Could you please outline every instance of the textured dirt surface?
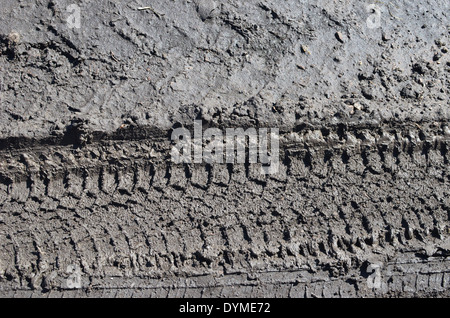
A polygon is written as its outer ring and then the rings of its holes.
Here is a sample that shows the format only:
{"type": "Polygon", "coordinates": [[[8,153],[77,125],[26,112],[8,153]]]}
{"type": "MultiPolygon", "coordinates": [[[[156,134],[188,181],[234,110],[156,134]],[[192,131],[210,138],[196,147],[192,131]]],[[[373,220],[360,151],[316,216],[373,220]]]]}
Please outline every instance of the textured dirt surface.
{"type": "Polygon", "coordinates": [[[80,8],[80,28],[68,28],[68,7],[73,1],[55,0],[22,1],[2,0],[0,18],[0,297],[357,297],[449,297],[450,266],[449,65],[449,4],[445,1],[379,1],[380,27],[370,28],[366,20],[375,14],[359,1],[151,1],[151,5],[140,1],[74,1],[80,8]],[[277,174],[261,175],[258,164],[175,164],[170,161],[171,130],[181,125],[191,128],[195,118],[212,127],[272,127],[280,129],[280,168],[277,174]]]}

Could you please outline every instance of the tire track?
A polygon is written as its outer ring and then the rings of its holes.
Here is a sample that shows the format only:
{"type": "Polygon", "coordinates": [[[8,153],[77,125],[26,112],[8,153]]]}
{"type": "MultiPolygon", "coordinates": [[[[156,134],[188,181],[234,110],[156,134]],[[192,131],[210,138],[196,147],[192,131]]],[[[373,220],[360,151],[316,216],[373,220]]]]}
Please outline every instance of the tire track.
{"type": "MultiPolygon", "coordinates": [[[[149,278],[156,295],[216,295],[265,294],[285,296],[300,295],[307,297],[412,294],[445,293],[448,285],[445,261],[436,267],[432,258],[444,259],[448,256],[449,204],[449,169],[446,159],[448,139],[441,131],[426,131],[435,143],[415,142],[402,136],[401,128],[387,138],[385,133],[361,127],[340,135],[330,127],[324,137],[320,131],[298,133],[297,142],[292,143],[286,134],[282,136],[284,157],[278,174],[266,176],[258,175],[259,166],[246,164],[211,165],[195,164],[174,165],[165,157],[169,144],[160,142],[157,157],[147,158],[147,150],[155,146],[154,142],[146,139],[121,142],[119,147],[115,142],[95,143],[76,150],[68,146],[61,146],[0,152],[0,156],[10,167],[0,166],[0,234],[4,236],[0,261],[0,286],[9,286],[27,297],[36,292],[51,293],[59,296],[70,295],[66,282],[68,265],[80,265],[84,288],[76,295],[87,296],[87,290],[100,290],[108,286],[107,277],[124,279],[124,284],[149,278]],[[375,261],[389,265],[389,260],[403,258],[414,264],[421,260],[425,266],[411,278],[406,270],[395,269],[380,292],[364,289],[364,264],[375,261]],[[261,280],[245,279],[220,287],[220,278],[239,274],[275,275],[287,270],[298,271],[306,266],[309,275],[284,282],[280,275],[268,286],[261,280]],[[184,286],[180,281],[205,276],[209,284],[202,287],[184,286]],[[170,287],[159,287],[157,280],[174,280],[170,287]],[[422,274],[433,267],[433,274],[422,274]],[[321,142],[316,145],[313,136],[321,142]],[[16,151],[26,155],[17,156],[16,151]]],[[[137,284],[110,295],[116,297],[142,292],[137,284]]]]}

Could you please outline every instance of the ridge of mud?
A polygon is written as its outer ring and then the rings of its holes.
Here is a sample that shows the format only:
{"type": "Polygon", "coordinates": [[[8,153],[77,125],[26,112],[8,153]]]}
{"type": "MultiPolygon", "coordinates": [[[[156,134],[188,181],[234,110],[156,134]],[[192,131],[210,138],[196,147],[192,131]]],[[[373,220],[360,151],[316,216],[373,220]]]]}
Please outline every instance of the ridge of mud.
{"type": "MultiPolygon", "coordinates": [[[[110,133],[103,131],[91,131],[88,124],[88,120],[74,119],[64,129],[52,131],[51,136],[42,138],[20,137],[9,137],[0,139],[0,151],[17,149],[37,148],[47,146],[67,146],[82,147],[87,144],[108,141],[147,140],[163,142],[170,140],[173,129],[177,127],[187,128],[191,133],[193,129],[193,122],[184,123],[176,122],[171,129],[164,130],[154,126],[139,126],[131,120],[126,121],[116,130],[110,133]]],[[[403,131],[407,133],[412,129],[416,130],[421,139],[428,135],[450,136],[449,120],[427,120],[423,119],[417,122],[411,121],[406,122],[400,121],[387,121],[381,122],[377,120],[363,121],[359,119],[326,121],[325,120],[307,121],[298,120],[292,125],[276,126],[276,123],[267,123],[263,125],[248,120],[239,122],[233,121],[221,123],[208,122],[199,118],[202,122],[202,129],[213,128],[224,129],[231,128],[256,128],[278,128],[281,135],[285,135],[303,133],[315,130],[319,130],[324,132],[333,131],[339,135],[339,139],[344,138],[343,134],[348,131],[370,130],[379,135],[383,132],[394,131],[398,132],[403,131]]]]}

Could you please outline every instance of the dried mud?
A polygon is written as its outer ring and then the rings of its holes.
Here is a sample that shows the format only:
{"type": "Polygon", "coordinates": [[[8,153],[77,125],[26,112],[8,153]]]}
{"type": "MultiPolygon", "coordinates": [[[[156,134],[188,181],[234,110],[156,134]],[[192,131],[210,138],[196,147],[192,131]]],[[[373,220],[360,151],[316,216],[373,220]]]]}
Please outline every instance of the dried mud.
{"type": "Polygon", "coordinates": [[[153,1],[148,9],[143,1],[74,1],[81,8],[81,28],[68,28],[68,0],[15,1],[3,0],[0,10],[0,250],[0,297],[433,297],[449,297],[450,276],[449,214],[450,210],[448,8],[446,1],[381,1],[380,27],[368,28],[368,4],[357,1],[153,1]],[[170,158],[172,128],[183,126],[190,128],[196,118],[209,127],[274,127],[280,129],[280,168],[277,174],[261,175],[258,164],[174,164],[170,158]]]}

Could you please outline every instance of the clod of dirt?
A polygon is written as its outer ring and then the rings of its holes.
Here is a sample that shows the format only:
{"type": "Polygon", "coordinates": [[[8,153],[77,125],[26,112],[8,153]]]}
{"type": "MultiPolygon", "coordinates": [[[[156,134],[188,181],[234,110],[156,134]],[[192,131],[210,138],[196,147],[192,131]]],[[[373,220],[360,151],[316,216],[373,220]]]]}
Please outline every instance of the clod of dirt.
{"type": "Polygon", "coordinates": [[[71,123],[66,129],[64,136],[63,143],[66,144],[72,144],[77,147],[81,147],[84,146],[92,141],[92,135],[89,130],[88,125],[88,121],[80,119],[74,119],[71,123]]]}
{"type": "Polygon", "coordinates": [[[423,75],[427,72],[427,68],[425,64],[426,63],[415,63],[412,68],[412,72],[415,73],[419,73],[417,74],[423,75]]]}
{"type": "Polygon", "coordinates": [[[400,93],[401,97],[406,98],[412,99],[416,99],[420,97],[421,94],[417,91],[413,89],[413,87],[409,84],[403,88],[400,93]]]}
{"type": "Polygon", "coordinates": [[[202,21],[204,21],[213,17],[217,8],[215,1],[211,0],[197,0],[196,3],[197,7],[197,11],[202,21]]]}
{"type": "Polygon", "coordinates": [[[374,96],[373,89],[372,89],[369,87],[364,87],[365,88],[362,88],[361,92],[362,94],[366,99],[370,100],[374,99],[374,96]]]}
{"type": "Polygon", "coordinates": [[[1,41],[3,43],[1,53],[5,53],[9,60],[13,60],[17,57],[18,53],[17,47],[20,41],[20,34],[16,32],[13,31],[5,37],[5,36],[0,37],[1,41]]]}
{"type": "Polygon", "coordinates": [[[443,56],[442,53],[438,52],[433,56],[433,61],[439,61],[442,57],[443,56]]]}
{"type": "Polygon", "coordinates": [[[19,43],[20,39],[20,34],[16,32],[11,32],[8,36],[8,43],[11,45],[17,45],[19,43]]]}

